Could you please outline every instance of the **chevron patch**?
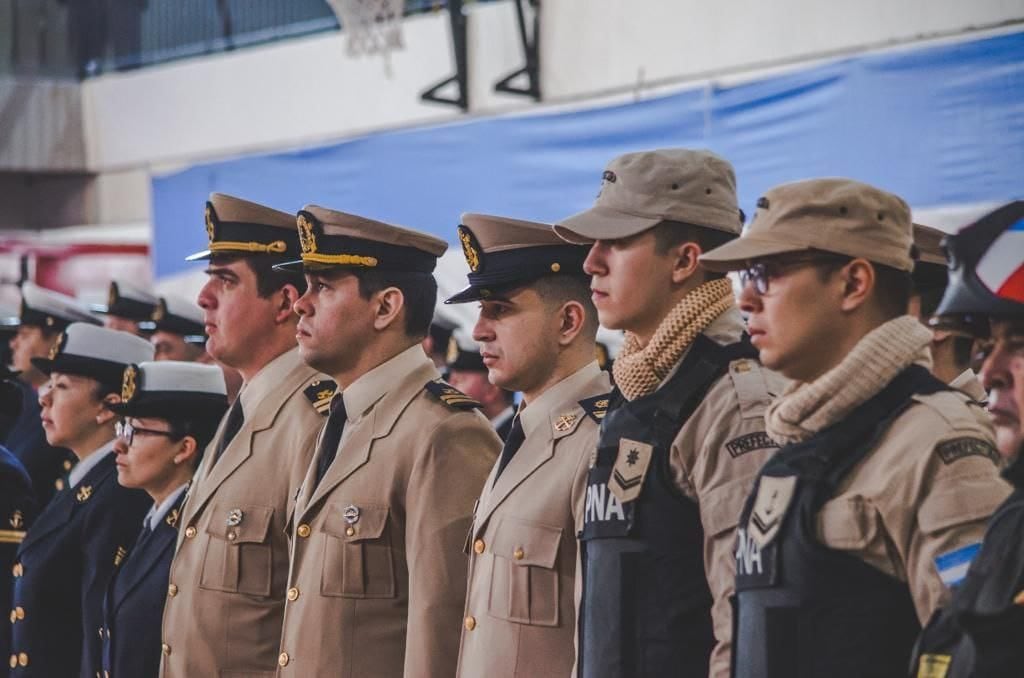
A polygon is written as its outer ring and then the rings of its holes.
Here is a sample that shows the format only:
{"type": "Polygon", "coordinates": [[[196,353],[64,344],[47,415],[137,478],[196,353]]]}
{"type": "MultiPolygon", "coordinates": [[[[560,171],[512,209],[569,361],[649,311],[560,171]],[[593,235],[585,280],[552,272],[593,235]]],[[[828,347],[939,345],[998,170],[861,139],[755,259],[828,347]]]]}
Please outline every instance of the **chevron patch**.
{"type": "Polygon", "coordinates": [[[634,500],[640,495],[645,477],[650,464],[654,447],[649,444],[624,438],[620,440],[618,453],[611,477],[608,483],[609,491],[623,504],[634,500]]]}
{"type": "Polygon", "coordinates": [[[327,379],[314,381],[302,391],[319,414],[324,415],[328,414],[331,401],[337,389],[337,384],[333,380],[327,379]]]}
{"type": "Polygon", "coordinates": [[[480,402],[460,391],[442,380],[438,379],[426,383],[425,389],[434,395],[446,405],[454,409],[461,409],[466,410],[479,408],[482,406],[480,402]]]}

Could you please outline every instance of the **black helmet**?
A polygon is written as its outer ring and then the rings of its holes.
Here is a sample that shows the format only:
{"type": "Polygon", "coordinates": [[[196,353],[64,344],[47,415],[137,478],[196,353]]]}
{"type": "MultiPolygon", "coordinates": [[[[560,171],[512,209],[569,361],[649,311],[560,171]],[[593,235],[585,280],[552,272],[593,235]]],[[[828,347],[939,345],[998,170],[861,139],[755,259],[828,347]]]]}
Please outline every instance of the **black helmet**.
{"type": "Polygon", "coordinates": [[[1014,201],[999,208],[943,240],[949,261],[949,283],[936,311],[932,325],[943,326],[953,325],[987,330],[989,316],[1024,316],[1024,201],[1014,201]]]}

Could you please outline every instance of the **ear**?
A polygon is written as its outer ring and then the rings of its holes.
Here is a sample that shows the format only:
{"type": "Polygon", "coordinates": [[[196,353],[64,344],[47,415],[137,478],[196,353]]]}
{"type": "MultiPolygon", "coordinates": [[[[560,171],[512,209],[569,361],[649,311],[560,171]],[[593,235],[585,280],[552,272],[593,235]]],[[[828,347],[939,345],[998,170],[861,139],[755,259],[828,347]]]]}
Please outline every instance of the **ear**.
{"type": "Polygon", "coordinates": [[[585,311],[583,305],[576,301],[567,301],[560,308],[558,312],[559,329],[558,334],[559,346],[567,346],[571,344],[583,329],[586,321],[585,311]]]}
{"type": "Polygon", "coordinates": [[[173,458],[173,463],[176,465],[187,463],[194,459],[198,450],[198,446],[196,440],[191,436],[185,436],[179,443],[179,447],[178,451],[173,458]]]}
{"type": "Polygon", "coordinates": [[[121,403],[121,399],[120,396],[113,394],[107,394],[101,401],[100,409],[96,417],[96,424],[103,425],[109,423],[119,416],[109,409],[105,405],[109,404],[112,405],[121,403]]]}
{"type": "Polygon", "coordinates": [[[296,287],[290,284],[285,284],[275,295],[277,300],[278,306],[275,310],[275,322],[281,324],[296,320],[297,316],[293,311],[293,307],[295,303],[301,295],[296,287]]]}
{"type": "Polygon", "coordinates": [[[402,316],[402,312],[404,308],[404,296],[401,290],[396,287],[387,287],[376,294],[376,300],[377,306],[374,321],[374,325],[375,329],[382,331],[388,328],[402,316]]]}
{"type": "Polygon", "coordinates": [[[690,279],[696,272],[699,266],[699,257],[701,253],[701,247],[693,242],[683,242],[670,249],[667,255],[674,259],[674,263],[672,273],[672,282],[675,284],[681,284],[690,279]]]}
{"type": "Polygon", "coordinates": [[[875,268],[865,259],[857,258],[843,267],[838,274],[838,279],[842,287],[841,292],[841,311],[850,312],[863,306],[875,291],[876,281],[875,268]]]}

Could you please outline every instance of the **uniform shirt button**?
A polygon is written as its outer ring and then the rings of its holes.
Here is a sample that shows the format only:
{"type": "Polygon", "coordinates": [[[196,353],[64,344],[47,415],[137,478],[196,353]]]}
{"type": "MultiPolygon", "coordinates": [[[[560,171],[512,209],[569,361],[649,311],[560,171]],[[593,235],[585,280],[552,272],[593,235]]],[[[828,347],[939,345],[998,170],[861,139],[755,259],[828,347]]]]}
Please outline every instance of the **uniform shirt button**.
{"type": "Polygon", "coordinates": [[[516,548],[513,553],[513,558],[516,560],[522,560],[525,556],[525,551],[521,548],[516,548]]]}
{"type": "Polygon", "coordinates": [[[171,654],[171,647],[166,643],[162,643],[162,653],[166,656],[171,654]]]}
{"type": "Polygon", "coordinates": [[[9,661],[9,665],[11,668],[15,668],[17,666],[18,660],[17,656],[13,653],[10,657],[9,661]]]}
{"type": "Polygon", "coordinates": [[[283,652],[279,654],[278,662],[279,666],[284,667],[290,662],[290,658],[287,652],[283,652]]]}
{"type": "Polygon", "coordinates": [[[178,592],[178,587],[174,584],[169,584],[168,589],[168,594],[170,597],[174,597],[178,592]]]}
{"type": "Polygon", "coordinates": [[[486,545],[483,539],[478,539],[474,542],[473,549],[476,554],[481,554],[485,551],[486,545]]]}
{"type": "Polygon", "coordinates": [[[197,532],[196,527],[191,525],[186,528],[185,533],[186,538],[192,538],[196,536],[197,532]]]}
{"type": "Polygon", "coordinates": [[[64,481],[61,479],[57,479],[54,484],[55,487],[58,491],[62,491],[64,488],[64,481]]]}
{"type": "Polygon", "coordinates": [[[350,526],[348,527],[347,527],[345,532],[347,536],[351,537],[355,535],[356,534],[356,530],[354,527],[350,526]]]}
{"type": "Polygon", "coordinates": [[[298,598],[300,593],[298,588],[292,586],[287,593],[287,597],[289,601],[294,601],[298,598]]]}
{"type": "Polygon", "coordinates": [[[22,607],[18,606],[12,611],[17,620],[23,620],[25,617],[25,611],[22,607]]]}
{"type": "Polygon", "coordinates": [[[467,630],[471,631],[475,629],[476,625],[476,619],[472,616],[467,616],[464,621],[464,625],[467,630]]]}
{"type": "Polygon", "coordinates": [[[23,652],[18,654],[18,666],[25,667],[29,665],[29,656],[23,652]]]}
{"type": "Polygon", "coordinates": [[[309,524],[300,524],[297,529],[297,533],[299,537],[306,538],[310,536],[311,530],[309,524]]]}

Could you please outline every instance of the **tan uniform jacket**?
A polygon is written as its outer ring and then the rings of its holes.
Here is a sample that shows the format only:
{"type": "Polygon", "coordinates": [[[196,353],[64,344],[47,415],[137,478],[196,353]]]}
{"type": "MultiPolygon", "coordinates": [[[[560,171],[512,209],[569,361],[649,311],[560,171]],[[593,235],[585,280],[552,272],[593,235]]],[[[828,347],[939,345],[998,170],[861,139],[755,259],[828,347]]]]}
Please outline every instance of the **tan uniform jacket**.
{"type": "Polygon", "coordinates": [[[265,366],[239,393],[246,420],[214,466],[214,453],[223,431],[217,433],[206,452],[194,486],[182,510],[177,551],[172,562],[163,620],[164,655],[160,675],[164,678],[186,678],[230,676],[274,676],[288,570],[288,540],[284,529],[289,505],[308,466],[314,439],[324,420],[303,391],[324,378],[302,362],[294,348],[265,366]]]}
{"type": "Polygon", "coordinates": [[[990,422],[987,413],[962,392],[947,391],[915,398],[916,402],[890,425],[875,449],[850,472],[833,498],[823,506],[818,518],[818,536],[825,545],[851,553],[895,578],[907,582],[921,622],[925,623],[935,609],[947,602],[949,591],[936,564],[936,558],[982,540],[987,519],[1012,490],[1000,477],[990,422]]]}
{"type": "Polygon", "coordinates": [[[466,562],[463,547],[475,501],[502,445],[485,417],[477,411],[459,408],[459,397],[440,396],[425,387],[440,376],[418,344],[359,378],[342,394],[348,418],[336,458],[317,487],[315,459],[305,477],[289,525],[294,534],[289,589],[282,634],[279,675],[300,677],[327,676],[342,678],[451,677],[455,671],[465,591],[466,562]]]}
{"type": "MultiPolygon", "coordinates": [[[[782,377],[762,367],[756,360],[742,359],[730,363],[729,372],[712,385],[704,399],[679,432],[672,445],[670,467],[682,492],[698,503],[704,532],[704,565],[713,602],[712,614],[716,644],[711,657],[710,676],[726,678],[729,674],[732,628],[731,597],[734,591],[735,569],[735,531],[747,496],[762,465],[779,447],[764,434],[764,414],[770,401],[784,390],[786,382],[782,377]]],[[[704,335],[723,345],[739,341],[745,328],[738,310],[733,308],[721,315],[706,328],[704,335]]]]}
{"type": "Polygon", "coordinates": [[[954,379],[949,385],[953,388],[964,393],[977,403],[983,404],[987,403],[988,395],[984,387],[975,373],[972,369],[968,368],[954,379]]]}
{"type": "Polygon", "coordinates": [[[575,658],[575,606],[574,583],[577,559],[577,531],[582,528],[586,475],[611,386],[608,377],[594,361],[549,389],[519,412],[526,440],[495,482],[496,467],[491,471],[478,502],[471,535],[467,599],[457,675],[462,677],[523,678],[570,676],[575,658]]]}

